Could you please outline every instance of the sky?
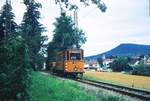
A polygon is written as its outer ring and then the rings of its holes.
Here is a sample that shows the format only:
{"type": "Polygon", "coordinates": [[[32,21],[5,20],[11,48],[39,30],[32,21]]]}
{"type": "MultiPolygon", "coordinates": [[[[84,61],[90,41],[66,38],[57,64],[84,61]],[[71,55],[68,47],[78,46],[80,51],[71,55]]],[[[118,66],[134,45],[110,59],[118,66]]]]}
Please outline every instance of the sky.
{"type": "MultiPolygon", "coordinates": [[[[84,50],[85,56],[89,56],[99,54],[107,51],[117,46],[122,43],[130,43],[141,44],[150,45],[150,0],[101,0],[104,1],[107,7],[107,9],[105,13],[103,13],[94,5],[87,7],[81,4],[79,5],[78,14],[78,27],[84,30],[87,41],[82,47],[84,50]]],[[[60,10],[58,5],[55,5],[55,0],[36,0],[42,4],[42,8],[40,9],[41,13],[41,17],[40,21],[46,28],[47,32],[44,32],[43,35],[47,35],[49,39],[49,41],[51,41],[53,34],[54,27],[53,23],[56,21],[55,18],[60,16],[60,10]]],[[[12,1],[11,3],[13,7],[13,11],[15,14],[15,20],[19,25],[22,20],[23,15],[25,11],[25,7],[22,2],[22,0],[11,0],[12,1]]],[[[6,0],[0,0],[0,7],[3,7],[2,6],[5,1],[6,0]]],[[[76,0],[71,0],[74,1],[76,0]]]]}

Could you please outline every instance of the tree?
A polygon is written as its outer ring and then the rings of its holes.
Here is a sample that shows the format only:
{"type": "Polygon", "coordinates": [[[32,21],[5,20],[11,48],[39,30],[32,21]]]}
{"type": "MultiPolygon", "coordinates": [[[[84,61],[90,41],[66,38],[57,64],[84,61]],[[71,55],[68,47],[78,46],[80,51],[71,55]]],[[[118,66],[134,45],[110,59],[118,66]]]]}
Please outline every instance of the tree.
{"type": "MultiPolygon", "coordinates": [[[[55,3],[59,5],[62,12],[63,10],[64,12],[64,9],[72,10],[78,8],[78,6],[74,4],[71,3],[71,0],[55,0],[55,3]],[[65,6],[63,6],[64,3],[65,6]]],[[[85,5],[85,6],[89,6],[90,4],[90,3],[95,5],[103,12],[105,12],[107,8],[105,4],[105,3],[100,0],[81,0],[79,1],[85,5]]]]}
{"type": "Polygon", "coordinates": [[[77,46],[75,47],[80,48],[82,44],[84,44],[86,41],[85,35],[82,30],[78,29],[74,27],[74,24],[71,17],[66,15],[65,13],[61,13],[61,16],[58,18],[56,18],[56,22],[54,24],[55,28],[53,32],[54,32],[53,38],[51,42],[49,43],[48,48],[48,60],[51,61],[55,61],[55,58],[56,54],[58,51],[70,48],[73,48],[73,46],[77,46]]]}
{"type": "Polygon", "coordinates": [[[24,41],[24,40],[19,33],[17,33],[16,29],[17,25],[14,21],[14,14],[13,14],[11,5],[10,5],[7,0],[6,3],[2,8],[2,12],[0,16],[0,101],[9,101],[11,100],[26,101],[29,99],[29,95],[28,90],[30,80],[30,66],[29,62],[30,62],[28,50],[28,48],[24,41]]]}
{"type": "Polygon", "coordinates": [[[123,57],[121,57],[117,58],[117,59],[113,61],[114,62],[110,64],[110,68],[114,71],[117,72],[126,71],[130,71],[133,69],[131,68],[133,67],[129,66],[128,61],[128,59],[123,57]]]}
{"type": "Polygon", "coordinates": [[[14,22],[14,17],[15,17],[13,13],[12,12],[12,7],[11,6],[7,1],[6,4],[3,6],[1,12],[2,10],[0,18],[0,42],[5,36],[5,38],[9,36],[11,33],[15,33],[16,31],[17,24],[14,22]]]}
{"type": "Polygon", "coordinates": [[[85,34],[82,29],[75,28],[75,30],[73,40],[74,45],[78,48],[80,48],[82,44],[83,44],[87,41],[85,35],[85,34]]]}
{"type": "Polygon", "coordinates": [[[74,47],[72,46],[74,45],[79,48],[81,47],[81,44],[85,43],[86,39],[82,30],[80,30],[74,27],[74,24],[71,17],[70,16],[66,16],[66,14],[64,13],[58,18],[56,18],[56,22],[54,24],[55,28],[53,32],[54,32],[54,33],[53,37],[54,36],[52,41],[56,43],[56,47],[62,47],[59,49],[66,49],[74,47]]]}
{"type": "Polygon", "coordinates": [[[133,67],[133,69],[132,74],[135,75],[139,75],[150,76],[150,65],[148,64],[140,64],[133,67]]]}
{"type": "Polygon", "coordinates": [[[13,37],[12,36],[6,40],[3,40],[2,44],[1,42],[0,51],[0,71],[0,100],[2,101],[6,101],[15,100],[26,101],[28,98],[29,100],[29,95],[28,90],[30,82],[30,66],[29,62],[30,62],[28,50],[27,46],[24,41],[22,37],[15,35],[17,36],[13,37]]]}
{"type": "Polygon", "coordinates": [[[100,66],[102,67],[103,65],[103,61],[102,57],[98,57],[100,58],[97,58],[97,60],[100,66]]]}
{"type": "Polygon", "coordinates": [[[47,38],[46,36],[42,36],[42,32],[46,30],[45,29],[42,24],[41,25],[39,21],[38,21],[40,18],[40,13],[38,9],[41,8],[41,4],[40,3],[36,3],[35,0],[24,0],[24,4],[26,5],[26,12],[24,14],[23,20],[21,25],[22,33],[23,38],[25,38],[26,42],[29,47],[29,50],[31,55],[30,59],[31,57],[31,64],[33,69],[36,70],[40,68],[41,68],[39,64],[43,63],[45,61],[38,61],[39,58],[44,58],[43,54],[40,53],[41,49],[44,48],[44,42],[47,38]]]}

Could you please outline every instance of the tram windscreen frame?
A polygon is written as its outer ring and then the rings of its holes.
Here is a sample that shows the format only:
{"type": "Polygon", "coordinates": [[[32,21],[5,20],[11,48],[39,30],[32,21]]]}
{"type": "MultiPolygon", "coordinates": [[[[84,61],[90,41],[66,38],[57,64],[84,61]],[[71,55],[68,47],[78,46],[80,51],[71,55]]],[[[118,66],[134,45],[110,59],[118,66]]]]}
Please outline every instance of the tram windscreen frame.
{"type": "Polygon", "coordinates": [[[81,60],[81,53],[70,53],[70,60],[81,60]]]}

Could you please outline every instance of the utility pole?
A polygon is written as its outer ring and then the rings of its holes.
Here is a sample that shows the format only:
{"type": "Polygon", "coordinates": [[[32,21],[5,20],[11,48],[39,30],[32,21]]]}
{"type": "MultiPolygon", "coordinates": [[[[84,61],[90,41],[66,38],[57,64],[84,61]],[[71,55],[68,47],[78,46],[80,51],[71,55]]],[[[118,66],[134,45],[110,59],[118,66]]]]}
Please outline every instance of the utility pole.
{"type": "MultiPolygon", "coordinates": [[[[75,36],[78,35],[78,7],[76,5],[73,10],[73,12],[74,16],[73,14],[74,20],[74,26],[75,32],[75,36]]],[[[76,43],[77,42],[75,45],[77,49],[78,47],[79,49],[78,44],[77,45],[78,42],[76,41],[79,39],[75,39],[76,43]]]]}
{"type": "Polygon", "coordinates": [[[78,28],[78,10],[77,6],[74,10],[74,25],[75,23],[74,27],[77,28],[78,28]]]}

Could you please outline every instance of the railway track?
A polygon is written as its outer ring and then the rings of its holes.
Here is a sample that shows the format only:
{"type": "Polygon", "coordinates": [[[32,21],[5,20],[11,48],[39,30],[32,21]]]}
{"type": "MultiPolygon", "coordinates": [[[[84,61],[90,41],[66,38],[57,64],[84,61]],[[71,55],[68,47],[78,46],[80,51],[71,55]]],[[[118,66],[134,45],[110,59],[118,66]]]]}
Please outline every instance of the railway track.
{"type": "MultiPolygon", "coordinates": [[[[150,101],[150,91],[146,91],[138,89],[128,87],[117,85],[112,84],[108,83],[106,83],[98,81],[91,80],[85,79],[70,79],[72,80],[86,84],[91,85],[93,86],[102,88],[113,91],[124,94],[124,95],[128,95],[129,96],[138,98],[142,100],[143,101],[150,101]]],[[[67,79],[64,77],[56,76],[56,75],[55,76],[60,78],[67,79]]],[[[49,74],[49,72],[44,72],[47,73],[49,74]]]]}
{"type": "Polygon", "coordinates": [[[121,86],[112,84],[110,84],[98,81],[91,80],[81,79],[76,79],[75,81],[87,84],[98,87],[110,90],[121,93],[125,95],[132,96],[130,97],[135,97],[141,99],[143,101],[150,101],[150,92],[148,91],[141,90],[133,88],[121,86]]]}

